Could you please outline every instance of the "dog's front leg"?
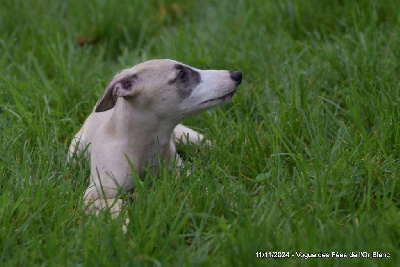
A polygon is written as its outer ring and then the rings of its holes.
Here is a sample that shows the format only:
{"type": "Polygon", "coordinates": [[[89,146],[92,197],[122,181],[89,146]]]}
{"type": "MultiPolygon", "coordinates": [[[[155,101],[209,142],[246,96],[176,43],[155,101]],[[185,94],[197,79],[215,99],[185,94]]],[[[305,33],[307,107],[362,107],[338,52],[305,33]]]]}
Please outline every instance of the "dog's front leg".
{"type": "MultiPolygon", "coordinates": [[[[109,210],[111,218],[113,219],[117,218],[120,214],[124,202],[122,199],[112,198],[100,198],[97,194],[93,195],[93,185],[89,186],[85,193],[84,200],[84,206],[86,215],[93,214],[98,215],[101,211],[109,210]]],[[[129,224],[129,218],[126,218],[124,223],[122,227],[123,232],[126,233],[127,229],[127,225],[129,224]]]]}
{"type": "Polygon", "coordinates": [[[102,211],[109,209],[111,217],[114,218],[118,217],[122,207],[123,201],[122,199],[114,199],[116,198],[109,199],[105,199],[99,198],[101,199],[94,199],[96,200],[88,199],[84,199],[84,203],[86,210],[86,214],[94,213],[97,215],[102,211]]]}
{"type": "MultiPolygon", "coordinates": [[[[175,139],[176,141],[175,133],[172,133],[171,139],[165,155],[166,157],[166,161],[168,165],[168,169],[171,170],[175,165],[176,169],[177,177],[181,177],[181,170],[184,166],[184,163],[182,159],[178,153],[177,154],[176,150],[175,139]]],[[[186,176],[190,176],[190,171],[188,170],[186,174],[186,176]]]]}
{"type": "Polygon", "coordinates": [[[76,159],[80,159],[81,157],[86,158],[88,157],[89,151],[89,147],[87,143],[86,145],[85,137],[83,133],[83,128],[79,130],[79,131],[73,138],[70,145],[67,157],[67,162],[71,161],[75,164],[76,163],[76,159]]]}
{"type": "MultiPolygon", "coordinates": [[[[184,145],[187,145],[189,141],[190,142],[199,146],[204,138],[203,135],[181,124],[178,124],[174,129],[173,134],[175,143],[179,143],[181,140],[184,145]]],[[[206,145],[211,145],[211,141],[207,140],[205,142],[206,145]]]]}

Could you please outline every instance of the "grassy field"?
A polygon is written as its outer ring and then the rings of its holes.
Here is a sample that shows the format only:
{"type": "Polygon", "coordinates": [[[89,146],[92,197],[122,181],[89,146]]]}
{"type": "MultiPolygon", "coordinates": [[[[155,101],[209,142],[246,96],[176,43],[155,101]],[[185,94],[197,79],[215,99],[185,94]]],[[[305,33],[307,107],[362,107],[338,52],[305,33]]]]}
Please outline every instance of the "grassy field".
{"type": "Polygon", "coordinates": [[[400,2],[396,0],[323,1],[319,0],[262,1],[258,0],[235,1],[221,0],[195,1],[174,0],[160,1],[103,1],[3,0],[0,4],[0,266],[55,266],[216,265],[229,266],[282,265],[400,265],[400,83],[400,2]],[[93,108],[108,80],[119,70],[152,58],[171,58],[199,68],[242,70],[243,82],[231,103],[185,121],[216,143],[213,147],[181,146],[179,151],[191,170],[191,177],[176,179],[174,173],[163,169],[159,178],[147,176],[136,182],[135,192],[125,208],[131,222],[125,235],[121,231],[122,217],[111,221],[106,213],[97,217],[83,215],[82,198],[89,176],[88,163],[66,164],[66,152],[71,139],[93,108]],[[338,259],[307,259],[296,257],[295,252],[312,253],[369,252],[370,258],[338,259]],[[256,252],[288,251],[292,256],[286,259],[257,258],[256,252]],[[374,251],[391,254],[389,259],[372,258],[374,251]]]}

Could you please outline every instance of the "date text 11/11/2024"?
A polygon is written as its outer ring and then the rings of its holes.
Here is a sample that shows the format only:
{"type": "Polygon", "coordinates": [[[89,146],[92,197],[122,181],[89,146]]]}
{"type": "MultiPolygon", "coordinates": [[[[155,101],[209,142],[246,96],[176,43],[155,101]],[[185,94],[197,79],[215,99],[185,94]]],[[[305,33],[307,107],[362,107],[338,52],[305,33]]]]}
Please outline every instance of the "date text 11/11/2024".
{"type": "Polygon", "coordinates": [[[256,255],[257,258],[288,258],[292,257],[308,259],[311,258],[390,258],[390,253],[384,253],[376,251],[370,252],[361,251],[359,252],[352,252],[348,253],[338,252],[334,251],[329,253],[320,252],[316,253],[294,252],[290,253],[290,252],[266,251],[262,252],[258,251],[257,250],[256,255]]]}

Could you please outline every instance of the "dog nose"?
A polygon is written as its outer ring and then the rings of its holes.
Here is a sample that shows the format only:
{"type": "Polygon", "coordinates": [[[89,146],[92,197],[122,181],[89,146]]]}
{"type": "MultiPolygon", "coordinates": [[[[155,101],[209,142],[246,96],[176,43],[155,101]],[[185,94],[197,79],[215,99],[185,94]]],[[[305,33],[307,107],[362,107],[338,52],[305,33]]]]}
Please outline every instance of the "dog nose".
{"type": "Polygon", "coordinates": [[[242,73],[239,71],[230,71],[230,75],[231,79],[235,80],[238,84],[240,84],[242,80],[242,73]]]}

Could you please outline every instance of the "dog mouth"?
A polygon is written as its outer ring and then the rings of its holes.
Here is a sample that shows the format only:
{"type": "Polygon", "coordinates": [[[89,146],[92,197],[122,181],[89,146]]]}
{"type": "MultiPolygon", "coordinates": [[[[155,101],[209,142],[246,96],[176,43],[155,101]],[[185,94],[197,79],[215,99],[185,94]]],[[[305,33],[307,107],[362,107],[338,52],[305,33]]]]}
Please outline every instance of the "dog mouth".
{"type": "Polygon", "coordinates": [[[215,101],[219,101],[223,102],[229,99],[231,99],[236,91],[235,89],[233,92],[227,94],[220,97],[207,100],[200,103],[200,104],[204,104],[215,101]]]}

